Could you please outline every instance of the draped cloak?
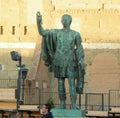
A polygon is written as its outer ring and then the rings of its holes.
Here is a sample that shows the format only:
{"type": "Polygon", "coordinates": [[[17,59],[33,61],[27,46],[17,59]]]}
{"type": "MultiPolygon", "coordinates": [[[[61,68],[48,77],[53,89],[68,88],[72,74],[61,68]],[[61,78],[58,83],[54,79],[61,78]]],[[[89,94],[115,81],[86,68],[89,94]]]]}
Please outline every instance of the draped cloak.
{"type": "Polygon", "coordinates": [[[81,45],[82,40],[80,35],[81,34],[73,30],[70,30],[66,31],[63,29],[54,29],[50,30],[46,30],[42,40],[42,57],[45,63],[45,64],[48,68],[50,72],[53,72],[55,77],[58,78],[63,78],[61,77],[68,78],[76,78],[83,82],[84,80],[85,69],[84,68],[84,53],[82,43],[81,45]]]}

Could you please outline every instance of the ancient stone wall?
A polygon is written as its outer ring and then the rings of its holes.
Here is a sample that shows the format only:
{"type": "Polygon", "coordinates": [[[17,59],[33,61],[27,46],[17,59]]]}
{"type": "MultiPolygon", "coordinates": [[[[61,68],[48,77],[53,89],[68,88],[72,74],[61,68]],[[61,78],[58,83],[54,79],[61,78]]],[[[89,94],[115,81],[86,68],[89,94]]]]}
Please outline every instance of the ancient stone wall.
{"type": "MultiPolygon", "coordinates": [[[[34,6],[33,9],[30,8],[32,7],[31,5],[34,1],[32,0],[11,0],[13,1],[7,0],[0,0],[0,64],[2,67],[0,71],[0,79],[17,79],[18,74],[16,64],[19,63],[11,60],[10,52],[14,50],[15,51],[19,52],[22,57],[22,63],[24,64],[30,69],[33,56],[34,52],[35,44],[38,38],[38,32],[36,26],[36,20],[34,16],[33,15],[33,11],[31,12],[30,10],[34,10],[34,13],[36,12],[35,9],[36,10],[34,6]],[[34,21],[30,18],[30,13],[32,18],[33,16],[35,20],[34,21]]],[[[37,1],[39,0],[36,0],[36,2],[41,3],[37,1]]],[[[35,6],[36,4],[32,5],[35,6]]]]}
{"type": "MultiPolygon", "coordinates": [[[[61,16],[66,13],[71,15],[73,19],[72,25],[71,28],[80,32],[82,37],[84,49],[85,49],[85,59],[86,67],[85,86],[84,91],[87,92],[108,92],[110,88],[111,89],[119,89],[120,73],[119,75],[120,66],[119,68],[120,56],[120,50],[119,52],[120,46],[120,35],[119,37],[120,29],[119,24],[120,12],[120,1],[118,0],[102,0],[98,1],[92,0],[81,1],[77,0],[63,0],[59,1],[55,0],[44,0],[43,5],[43,25],[46,29],[57,28],[62,28],[61,21],[61,16]]],[[[42,80],[40,83],[42,88],[42,80]]],[[[47,81],[47,85],[49,84],[47,81]]],[[[48,77],[49,79],[49,74],[48,77]]]]}
{"type": "Polygon", "coordinates": [[[35,80],[35,83],[38,82],[39,87],[44,88],[47,90],[53,90],[50,87],[56,90],[57,86],[56,79],[54,79],[53,75],[49,73],[41,60],[40,56],[40,48],[41,40],[40,42],[41,37],[39,37],[36,25],[36,20],[35,16],[37,11],[40,11],[43,16],[43,25],[45,29],[58,28],[62,28],[61,21],[61,16],[66,13],[72,16],[73,20],[71,28],[80,32],[81,34],[85,51],[86,74],[85,81],[85,87],[84,92],[106,92],[110,89],[117,88],[117,90],[120,86],[119,84],[120,78],[119,66],[120,64],[120,34],[119,36],[120,30],[120,21],[119,23],[120,15],[120,0],[98,0],[100,1],[92,0],[35,0],[37,1],[31,0],[0,0],[0,63],[4,69],[0,73],[0,79],[17,79],[17,70],[16,66],[15,66],[17,62],[12,61],[10,55],[10,51],[14,50],[19,52],[22,56],[23,62],[29,68],[29,72],[28,79],[35,80]],[[102,80],[102,89],[96,85],[102,80]],[[110,59],[108,64],[105,63],[110,59]],[[102,73],[105,71],[107,73],[102,73]]]}
{"type": "Polygon", "coordinates": [[[61,16],[65,13],[72,15],[73,19],[72,28],[76,29],[77,31],[81,32],[81,33],[83,40],[84,43],[91,43],[89,42],[96,43],[118,43],[120,42],[119,38],[120,26],[119,28],[120,22],[119,24],[120,13],[120,9],[119,0],[113,1],[115,0],[101,0],[97,1],[93,0],[82,1],[76,0],[69,0],[62,1],[64,0],[59,1],[55,0],[51,0],[51,2],[47,0],[44,1],[43,14],[44,18],[43,19],[43,24],[45,24],[45,27],[50,28],[52,27],[59,28],[61,27],[61,16]]]}

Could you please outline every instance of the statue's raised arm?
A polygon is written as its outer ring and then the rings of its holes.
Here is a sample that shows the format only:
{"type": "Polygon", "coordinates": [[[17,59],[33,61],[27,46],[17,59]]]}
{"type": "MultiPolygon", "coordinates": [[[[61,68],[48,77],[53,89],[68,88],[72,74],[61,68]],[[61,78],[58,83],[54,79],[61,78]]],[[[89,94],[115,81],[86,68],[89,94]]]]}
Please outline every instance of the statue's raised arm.
{"type": "Polygon", "coordinates": [[[42,16],[39,11],[38,13],[37,11],[36,16],[36,18],[38,30],[39,34],[43,36],[44,34],[45,36],[45,31],[42,26],[42,16]]]}

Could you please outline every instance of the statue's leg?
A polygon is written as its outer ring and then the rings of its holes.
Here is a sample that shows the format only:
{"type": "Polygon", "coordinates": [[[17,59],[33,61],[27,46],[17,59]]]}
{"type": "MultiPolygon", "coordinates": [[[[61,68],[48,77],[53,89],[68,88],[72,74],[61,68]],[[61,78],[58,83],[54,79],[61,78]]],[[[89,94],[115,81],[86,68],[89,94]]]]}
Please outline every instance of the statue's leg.
{"type": "Polygon", "coordinates": [[[65,84],[65,78],[58,78],[58,90],[59,94],[60,104],[58,107],[60,109],[65,109],[66,107],[66,101],[65,103],[66,99],[66,95],[65,84]]]}
{"type": "Polygon", "coordinates": [[[78,109],[80,108],[76,105],[76,101],[77,97],[75,83],[75,79],[71,78],[68,78],[69,85],[69,89],[71,101],[72,109],[78,109]]]}
{"type": "Polygon", "coordinates": [[[84,78],[82,76],[78,78],[77,77],[76,88],[77,93],[82,94],[83,94],[84,81],[84,78]]]}
{"type": "MultiPolygon", "coordinates": [[[[76,82],[76,89],[77,93],[82,94],[83,94],[84,82],[84,80],[85,70],[81,71],[79,71],[79,75],[76,82]]],[[[79,70],[81,70],[80,68],[79,70]]]]}

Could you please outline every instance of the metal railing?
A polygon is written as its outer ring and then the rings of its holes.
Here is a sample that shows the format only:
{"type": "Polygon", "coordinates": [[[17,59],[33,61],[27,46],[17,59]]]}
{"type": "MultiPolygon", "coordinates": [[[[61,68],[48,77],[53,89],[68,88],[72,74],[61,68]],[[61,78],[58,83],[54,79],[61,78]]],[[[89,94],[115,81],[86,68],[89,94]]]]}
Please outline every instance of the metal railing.
{"type": "Polygon", "coordinates": [[[17,79],[0,79],[0,88],[16,88],[17,86],[17,79]]]}
{"type": "MultiPolygon", "coordinates": [[[[40,104],[40,89],[38,88],[25,88],[24,93],[25,94],[24,97],[24,104],[32,104],[30,105],[34,104],[35,105],[40,104]]],[[[20,96],[22,97],[22,95],[20,96]]],[[[22,90],[21,89],[21,91],[22,91],[22,90]]],[[[22,93],[21,92],[21,94],[22,94],[22,93]]],[[[21,98],[21,99],[22,99],[23,98],[21,98]]]]}
{"type": "MultiPolygon", "coordinates": [[[[108,99],[109,101],[109,94],[107,93],[86,93],[79,95],[78,93],[77,98],[77,105],[79,105],[81,109],[92,110],[101,111],[108,110],[109,103],[108,99]]],[[[25,104],[37,104],[42,105],[48,102],[48,101],[51,97],[54,103],[54,106],[57,107],[60,103],[59,99],[58,92],[44,92],[46,91],[39,89],[41,88],[25,88],[25,104]]],[[[70,94],[68,93],[66,93],[67,98],[66,99],[66,106],[67,108],[71,108],[70,94]]]]}
{"type": "Polygon", "coordinates": [[[109,103],[108,99],[109,101],[108,97],[109,99],[109,94],[107,93],[86,93],[86,97],[85,100],[86,100],[85,104],[86,108],[84,109],[89,110],[93,111],[91,110],[97,111],[101,111],[108,110],[108,103],[109,103]]]}
{"type": "MultiPolygon", "coordinates": [[[[54,104],[54,107],[57,107],[60,103],[58,95],[58,92],[44,92],[46,91],[39,89],[41,88],[36,87],[38,88],[25,88],[24,105],[25,104],[32,104],[30,105],[35,104],[33,105],[38,104],[41,106],[47,103],[49,103],[47,102],[51,99],[54,104]]],[[[66,93],[67,98],[66,99],[66,104],[67,102],[66,106],[67,108],[71,108],[70,101],[69,93],[66,93]]]]}
{"type": "Polygon", "coordinates": [[[120,90],[109,90],[109,108],[112,107],[120,107],[120,90]]]}
{"type": "MultiPolygon", "coordinates": [[[[77,103],[80,107],[81,109],[92,110],[102,111],[107,110],[111,107],[113,106],[116,107],[120,107],[120,90],[109,90],[109,93],[90,93],[78,94],[77,97],[77,103]]],[[[60,102],[59,101],[58,92],[46,92],[43,90],[39,88],[25,88],[24,92],[25,94],[24,96],[25,104],[37,104],[41,105],[45,104],[48,100],[50,98],[52,98],[54,102],[55,107],[57,107],[58,106],[60,102]]],[[[10,93],[12,98],[16,97],[14,96],[13,92],[9,92],[9,94],[7,93],[8,91],[7,89],[9,89],[9,91],[13,91],[15,90],[12,90],[17,88],[17,79],[0,79],[0,90],[1,88],[0,94],[2,97],[2,99],[6,97],[5,96],[6,92],[9,96],[10,93]],[[12,97],[13,94],[14,97],[12,97]],[[5,91],[7,90],[7,92],[5,91]]],[[[66,94],[67,98],[67,108],[70,108],[71,106],[70,97],[69,93],[66,94]]],[[[9,98],[10,97],[6,98],[9,99],[9,98]]],[[[22,87],[21,88],[22,90],[22,87]]],[[[22,96],[22,93],[21,94],[22,96]]]]}

